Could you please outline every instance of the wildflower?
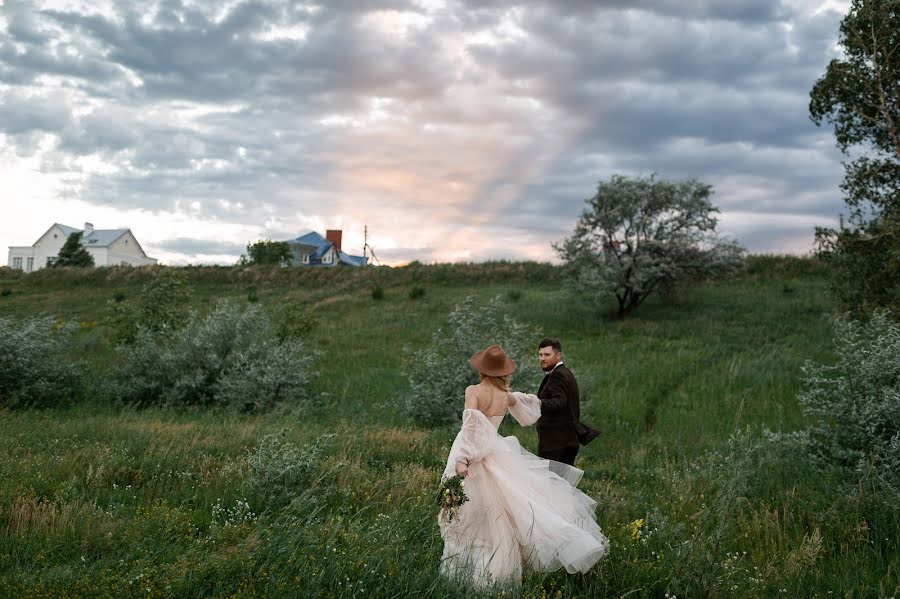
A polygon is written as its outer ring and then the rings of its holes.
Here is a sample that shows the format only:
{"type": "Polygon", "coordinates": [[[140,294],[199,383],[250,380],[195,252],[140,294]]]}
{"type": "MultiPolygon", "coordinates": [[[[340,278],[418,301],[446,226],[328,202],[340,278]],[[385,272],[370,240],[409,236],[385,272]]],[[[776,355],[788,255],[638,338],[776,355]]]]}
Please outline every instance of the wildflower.
{"type": "Polygon", "coordinates": [[[641,518],[633,521],[629,526],[630,532],[630,536],[633,541],[641,538],[641,529],[643,526],[645,521],[641,518]]]}

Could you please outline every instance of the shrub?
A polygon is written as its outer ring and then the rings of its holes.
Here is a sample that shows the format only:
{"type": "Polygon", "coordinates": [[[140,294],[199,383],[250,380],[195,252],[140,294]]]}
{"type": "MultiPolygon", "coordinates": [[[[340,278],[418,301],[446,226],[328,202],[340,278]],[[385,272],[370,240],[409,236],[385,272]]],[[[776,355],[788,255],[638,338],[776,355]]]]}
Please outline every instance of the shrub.
{"type": "Polygon", "coordinates": [[[285,431],[264,436],[259,445],[248,453],[246,460],[249,468],[249,475],[245,484],[248,496],[253,498],[259,505],[260,510],[276,510],[290,503],[293,498],[301,494],[313,482],[323,460],[325,445],[335,435],[329,434],[318,437],[314,442],[304,447],[298,447],[285,439],[285,431]]]}
{"type": "Polygon", "coordinates": [[[5,297],[12,295],[12,290],[9,288],[5,288],[1,290],[0,291],[0,296],[5,297]]]}
{"type": "Polygon", "coordinates": [[[522,295],[521,291],[517,289],[511,289],[507,291],[506,296],[508,300],[513,303],[517,302],[521,299],[522,295]]]}
{"type": "Polygon", "coordinates": [[[409,296],[410,299],[418,299],[424,297],[426,292],[425,288],[420,286],[414,286],[410,289],[409,296]]]}
{"type": "Polygon", "coordinates": [[[383,300],[385,295],[383,287],[380,285],[375,285],[372,289],[371,293],[372,299],[377,300],[383,300]]]}
{"type": "Polygon", "coordinates": [[[259,301],[259,295],[257,287],[252,286],[248,288],[247,299],[248,302],[254,303],[259,301]]]}
{"type": "Polygon", "coordinates": [[[539,337],[537,333],[508,316],[501,296],[496,297],[484,305],[478,305],[471,295],[455,306],[450,314],[446,325],[433,332],[430,344],[421,350],[405,348],[404,371],[410,383],[412,393],[406,398],[405,409],[408,416],[421,424],[434,425],[458,421],[462,409],[465,386],[478,383],[479,377],[468,361],[472,354],[494,343],[500,344],[519,366],[510,383],[530,391],[540,371],[534,355],[539,337]]]}
{"type": "Polygon", "coordinates": [[[52,263],[52,267],[59,268],[68,266],[77,267],[93,267],[95,264],[94,258],[81,243],[83,232],[79,231],[70,234],[59,251],[56,260],[52,263]]]}
{"type": "Polygon", "coordinates": [[[190,294],[185,270],[171,268],[162,268],[154,278],[144,284],[135,302],[125,301],[125,294],[118,293],[110,304],[112,311],[110,326],[114,333],[114,338],[120,342],[130,343],[134,341],[139,329],[143,328],[155,333],[175,330],[183,326],[188,316],[187,304],[190,294]]]}
{"type": "Polygon", "coordinates": [[[193,312],[182,329],[163,335],[154,334],[150,329],[140,328],[132,345],[121,345],[117,348],[123,364],[115,375],[114,392],[123,401],[140,406],[155,405],[205,406],[226,405],[246,410],[267,407],[279,401],[299,399],[303,396],[310,373],[310,364],[314,356],[296,339],[280,342],[270,336],[271,324],[263,311],[257,304],[242,308],[231,302],[222,301],[204,318],[193,312]]]}
{"type": "Polygon", "coordinates": [[[900,493],[900,324],[891,320],[886,309],[875,312],[868,322],[860,322],[846,315],[835,322],[835,340],[838,359],[835,365],[807,364],[804,368],[804,389],[799,398],[805,414],[814,420],[809,432],[813,448],[820,456],[852,470],[861,478],[871,477],[879,484],[900,493]]]}
{"type": "Polygon", "coordinates": [[[302,304],[296,303],[288,303],[281,308],[277,315],[278,319],[275,334],[279,341],[284,341],[288,339],[301,339],[305,337],[314,329],[317,324],[317,320],[313,315],[308,307],[302,304]]]}
{"type": "Polygon", "coordinates": [[[80,383],[80,370],[76,364],[69,363],[65,356],[70,346],[72,334],[80,327],[75,323],[58,326],[50,316],[20,320],[0,317],[0,406],[13,407],[47,407],[65,404],[73,400],[77,395],[80,383]]]}

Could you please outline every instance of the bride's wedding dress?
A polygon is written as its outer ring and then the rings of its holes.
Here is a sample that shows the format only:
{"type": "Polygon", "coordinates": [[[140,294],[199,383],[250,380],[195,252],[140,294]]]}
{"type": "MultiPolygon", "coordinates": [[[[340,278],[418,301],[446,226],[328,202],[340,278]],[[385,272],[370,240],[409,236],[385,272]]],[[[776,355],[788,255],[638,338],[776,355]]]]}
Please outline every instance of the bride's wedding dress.
{"type": "MultiPolygon", "coordinates": [[[[609,544],[595,520],[596,501],[575,488],[584,472],[568,465],[542,459],[522,448],[515,437],[501,437],[497,431],[505,415],[489,417],[477,409],[464,409],[461,429],[453,443],[443,476],[454,476],[456,461],[469,460],[469,474],[465,480],[465,492],[470,500],[459,508],[459,516],[449,523],[438,519],[444,545],[440,569],[445,576],[467,580],[477,587],[484,587],[493,583],[520,582],[522,567],[543,572],[564,568],[570,573],[586,572],[607,552],[609,544]]],[[[540,400],[534,395],[515,392],[516,404],[508,408],[508,412],[523,426],[533,425],[540,416],[540,400]]]]}

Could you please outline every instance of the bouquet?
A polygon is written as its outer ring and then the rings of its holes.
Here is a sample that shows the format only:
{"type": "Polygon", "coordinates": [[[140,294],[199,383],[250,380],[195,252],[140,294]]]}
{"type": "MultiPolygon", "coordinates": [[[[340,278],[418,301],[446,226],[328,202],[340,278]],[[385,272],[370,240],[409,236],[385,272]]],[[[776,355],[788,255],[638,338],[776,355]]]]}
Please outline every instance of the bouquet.
{"type": "Polygon", "coordinates": [[[452,522],[454,518],[458,519],[458,513],[460,506],[469,500],[464,491],[465,483],[464,478],[458,475],[451,476],[453,477],[442,478],[440,487],[438,491],[437,502],[440,509],[440,519],[447,523],[452,522]]]}

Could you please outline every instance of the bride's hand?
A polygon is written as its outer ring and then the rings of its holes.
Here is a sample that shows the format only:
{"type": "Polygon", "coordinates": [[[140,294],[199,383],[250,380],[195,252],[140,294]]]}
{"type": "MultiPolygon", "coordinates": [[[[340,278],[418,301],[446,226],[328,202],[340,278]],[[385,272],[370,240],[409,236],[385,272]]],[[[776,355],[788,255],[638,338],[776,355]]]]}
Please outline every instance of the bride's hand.
{"type": "Polygon", "coordinates": [[[461,461],[457,461],[455,466],[456,474],[464,478],[471,476],[468,470],[468,467],[466,463],[461,461]]]}

